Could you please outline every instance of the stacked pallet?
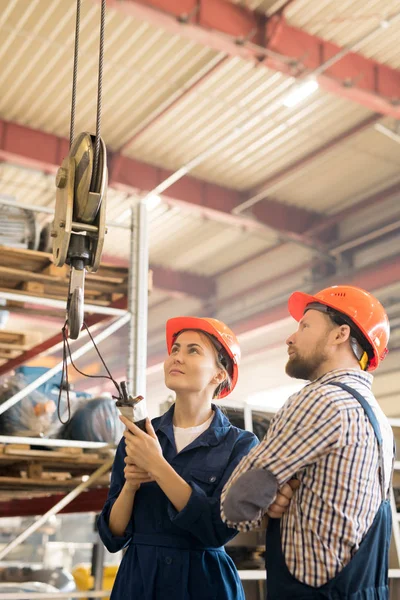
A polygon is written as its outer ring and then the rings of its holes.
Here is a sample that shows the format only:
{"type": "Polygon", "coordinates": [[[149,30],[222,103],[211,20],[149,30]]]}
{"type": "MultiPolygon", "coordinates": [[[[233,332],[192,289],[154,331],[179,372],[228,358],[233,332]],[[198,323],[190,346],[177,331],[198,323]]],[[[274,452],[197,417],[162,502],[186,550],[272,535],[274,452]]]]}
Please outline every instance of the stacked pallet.
{"type": "MultiPolygon", "coordinates": [[[[108,447],[87,451],[80,448],[63,447],[54,449],[46,448],[32,448],[26,444],[18,444],[10,443],[0,445],[0,500],[4,500],[11,492],[31,490],[37,492],[46,492],[66,491],[76,487],[81,483],[89,478],[91,474],[106,462],[112,455],[113,450],[108,447]]],[[[91,487],[107,487],[109,483],[109,476],[105,475],[96,480],[91,487]]]]}
{"type": "MultiPolygon", "coordinates": [[[[28,250],[4,247],[0,247],[0,292],[12,292],[18,295],[63,300],[67,298],[69,278],[69,268],[66,264],[61,268],[54,265],[52,261],[52,255],[47,253],[28,250]]],[[[111,265],[101,265],[96,273],[87,275],[85,286],[85,295],[87,303],[103,306],[107,306],[127,293],[128,269],[111,265]]]]}

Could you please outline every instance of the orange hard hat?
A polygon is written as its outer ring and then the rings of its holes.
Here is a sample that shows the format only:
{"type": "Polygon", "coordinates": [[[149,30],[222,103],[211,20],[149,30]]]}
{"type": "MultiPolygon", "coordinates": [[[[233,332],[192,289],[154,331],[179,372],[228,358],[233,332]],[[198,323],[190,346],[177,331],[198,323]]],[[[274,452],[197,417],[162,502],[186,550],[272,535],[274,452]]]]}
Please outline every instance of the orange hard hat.
{"type": "Polygon", "coordinates": [[[390,327],[388,317],[381,303],[370,293],[360,288],[347,285],[339,285],[326,288],[314,295],[299,292],[295,292],[289,297],[288,306],[290,314],[298,321],[302,318],[307,306],[312,303],[318,303],[331,308],[348,317],[353,324],[358,328],[373,350],[373,357],[369,357],[367,370],[371,371],[377,368],[388,352],[387,346],[390,334],[390,327]]]}
{"type": "Polygon", "coordinates": [[[229,388],[222,389],[218,395],[218,398],[223,398],[233,391],[236,385],[238,378],[238,366],[240,362],[241,354],[239,343],[235,335],[230,328],[221,321],[211,318],[185,317],[176,317],[168,320],[166,324],[166,337],[168,354],[170,354],[175,340],[178,334],[184,330],[198,330],[210,335],[216,339],[222,346],[231,360],[232,368],[229,374],[231,378],[231,384],[229,388]]]}

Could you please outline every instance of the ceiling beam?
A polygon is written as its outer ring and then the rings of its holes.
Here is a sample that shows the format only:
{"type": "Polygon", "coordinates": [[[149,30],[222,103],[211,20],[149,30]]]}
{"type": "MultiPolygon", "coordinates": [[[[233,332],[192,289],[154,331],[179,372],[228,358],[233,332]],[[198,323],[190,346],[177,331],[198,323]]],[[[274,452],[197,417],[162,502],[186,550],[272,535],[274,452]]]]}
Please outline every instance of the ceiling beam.
{"type": "MultiPolygon", "coordinates": [[[[216,293],[216,283],[213,278],[195,274],[185,271],[178,271],[168,268],[156,265],[150,264],[150,269],[152,273],[152,288],[167,293],[170,297],[182,298],[190,296],[205,300],[212,298],[216,293]]],[[[102,262],[108,265],[113,265],[120,268],[129,268],[129,261],[114,257],[108,254],[104,254],[102,258],[102,262]]]]}
{"type": "Polygon", "coordinates": [[[281,60],[270,59],[267,63],[269,67],[281,72],[296,76],[302,76],[319,68],[336,55],[343,53],[342,57],[319,75],[317,79],[323,90],[361,105],[373,111],[396,118],[400,118],[400,71],[356,52],[348,51],[342,47],[303,30],[292,26],[281,16],[276,15],[267,22],[266,29],[266,36],[268,48],[277,53],[291,58],[293,62],[289,65],[281,60]]]}
{"type": "MultiPolygon", "coordinates": [[[[302,208],[285,205],[272,200],[267,200],[263,203],[264,211],[262,222],[258,222],[231,214],[234,209],[243,203],[243,195],[238,191],[205,182],[190,176],[184,176],[163,192],[164,201],[173,203],[176,201],[186,203],[192,213],[196,212],[205,217],[218,220],[253,231],[262,231],[262,224],[281,232],[301,234],[303,226],[317,226],[320,216],[316,213],[302,208]]],[[[67,139],[11,122],[0,120],[0,160],[26,167],[35,168],[54,174],[69,150],[69,143],[67,139]]],[[[148,192],[164,181],[171,173],[165,170],[129,157],[117,155],[118,168],[114,165],[111,170],[115,173],[110,179],[109,185],[128,194],[148,192]]]]}
{"type": "MultiPolygon", "coordinates": [[[[254,206],[268,194],[273,193],[276,186],[282,183],[287,183],[291,178],[317,159],[323,156],[358,134],[368,129],[380,120],[381,115],[375,113],[343,132],[331,139],[269,177],[262,183],[252,190],[248,199],[243,203],[242,207],[236,207],[235,212],[242,210],[247,207],[254,206]]],[[[262,220],[263,204],[253,209],[254,214],[262,220]]],[[[303,232],[309,228],[310,222],[304,226],[303,232]]]]}
{"type": "MultiPolygon", "coordinates": [[[[305,290],[308,293],[315,293],[321,289],[334,285],[342,284],[353,285],[367,290],[371,292],[396,284],[400,281],[400,253],[394,256],[370,265],[355,272],[354,271],[347,274],[339,274],[314,284],[312,288],[305,290]]],[[[286,318],[288,315],[287,303],[279,304],[266,309],[245,319],[230,323],[236,335],[255,331],[261,329],[274,322],[286,318]]],[[[273,304],[273,299],[268,302],[273,304]]]]}
{"type": "MultiPolygon", "coordinates": [[[[396,284],[400,281],[400,253],[394,256],[374,263],[355,272],[342,273],[326,278],[306,287],[302,291],[309,293],[315,293],[324,288],[333,285],[343,284],[352,285],[365,289],[371,292],[396,284]]],[[[278,298],[266,298],[265,309],[242,319],[230,320],[229,324],[237,336],[248,334],[262,335],[264,328],[266,332],[271,324],[290,318],[286,301],[282,302],[284,294],[280,294],[278,298]]],[[[159,364],[163,359],[163,354],[155,352],[149,356],[148,361],[149,368],[159,364]]],[[[270,280],[267,278],[249,291],[253,294],[264,288],[270,280]]],[[[248,290],[244,290],[243,292],[233,296],[233,300],[237,301],[240,296],[246,297],[248,290]]],[[[160,328],[153,332],[153,336],[160,336],[160,341],[164,331],[160,328]]],[[[224,305],[228,312],[230,298],[224,299],[224,305]]],[[[291,275],[291,270],[280,275],[278,279],[284,279],[286,275],[291,275]]],[[[306,262],[298,268],[300,269],[309,267],[306,262]]]]}
{"type": "Polygon", "coordinates": [[[264,63],[270,69],[295,77],[301,77],[318,68],[335,55],[343,52],[342,58],[318,76],[319,85],[326,91],[364,106],[375,112],[400,119],[400,78],[398,70],[324,40],[288,24],[282,12],[267,20],[265,16],[255,13],[244,7],[224,0],[151,0],[107,0],[109,8],[151,23],[158,27],[229,55],[264,63]]]}
{"type": "MultiPolygon", "coordinates": [[[[341,245],[341,241],[338,237],[338,224],[361,213],[372,206],[380,210],[379,205],[394,196],[400,196],[400,181],[391,185],[385,189],[362,198],[333,214],[320,219],[317,225],[313,226],[304,232],[304,236],[308,239],[313,241],[318,240],[324,243],[325,248],[329,248],[332,255],[337,256],[335,249],[341,245]]],[[[266,250],[264,249],[255,253],[251,256],[239,262],[233,267],[228,267],[216,274],[217,277],[245,265],[262,256],[266,256],[279,248],[281,249],[287,242],[282,241],[276,245],[266,250]]],[[[381,226],[376,229],[371,229],[371,233],[380,230],[381,226]]],[[[263,206],[262,202],[259,206],[263,206]]]]}

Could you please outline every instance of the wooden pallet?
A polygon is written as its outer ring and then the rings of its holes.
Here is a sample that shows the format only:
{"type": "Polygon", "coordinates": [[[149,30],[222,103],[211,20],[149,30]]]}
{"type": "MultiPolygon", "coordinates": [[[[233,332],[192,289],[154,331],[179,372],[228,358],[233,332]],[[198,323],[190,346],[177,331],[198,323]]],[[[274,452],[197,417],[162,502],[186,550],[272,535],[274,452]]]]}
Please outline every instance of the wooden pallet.
{"type": "MultiPolygon", "coordinates": [[[[60,268],[55,266],[52,261],[52,254],[22,249],[17,249],[0,246],[0,290],[29,295],[64,300],[67,296],[69,280],[69,268],[66,264],[60,268]]],[[[119,297],[127,293],[128,272],[127,268],[103,264],[95,274],[87,274],[85,285],[85,295],[88,302],[100,305],[108,305],[119,297]]]]}
{"type": "MultiPolygon", "coordinates": [[[[91,451],[85,451],[80,448],[37,449],[24,444],[0,444],[0,501],[4,490],[27,490],[40,491],[44,490],[63,491],[76,487],[82,482],[84,478],[89,476],[109,458],[112,452],[108,447],[95,452],[91,451]]],[[[93,487],[103,487],[109,485],[109,476],[103,476],[94,482],[93,487]]]]}
{"type": "MultiPolygon", "coordinates": [[[[43,314],[43,310],[39,308],[42,298],[58,300],[66,303],[69,285],[69,268],[66,264],[61,268],[55,266],[52,261],[52,254],[23,249],[18,249],[0,246],[0,298],[2,293],[12,293],[15,298],[7,301],[5,309],[16,313],[21,312],[34,315],[43,314]],[[32,297],[32,304],[25,302],[26,295],[32,297]]],[[[102,264],[95,274],[88,273],[85,279],[85,302],[92,305],[107,306],[127,295],[128,268],[102,264]]],[[[30,333],[1,331],[0,336],[0,366],[7,360],[16,358],[22,353],[43,341],[40,333],[30,333]]],[[[48,308],[45,315],[60,318],[60,310],[48,308]]]]}

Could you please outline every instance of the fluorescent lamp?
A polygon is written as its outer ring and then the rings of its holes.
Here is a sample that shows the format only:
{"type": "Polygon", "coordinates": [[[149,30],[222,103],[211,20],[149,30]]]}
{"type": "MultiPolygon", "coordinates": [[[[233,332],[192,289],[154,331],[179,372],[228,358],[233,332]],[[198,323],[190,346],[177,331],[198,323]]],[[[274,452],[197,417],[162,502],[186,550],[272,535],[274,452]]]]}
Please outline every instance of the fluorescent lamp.
{"type": "Polygon", "coordinates": [[[158,194],[150,193],[145,197],[145,201],[147,208],[149,211],[157,207],[161,202],[161,198],[158,194]]]}
{"type": "Polygon", "coordinates": [[[314,79],[309,79],[295,86],[291,92],[284,99],[283,103],[286,107],[290,108],[298,104],[313,94],[319,87],[318,82],[314,79]]]}

